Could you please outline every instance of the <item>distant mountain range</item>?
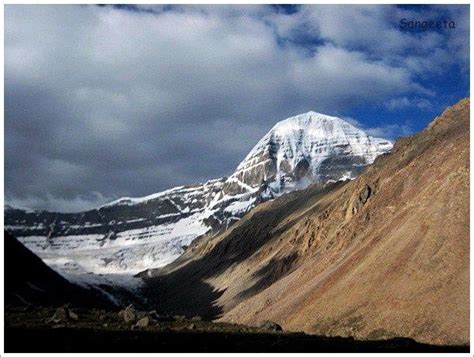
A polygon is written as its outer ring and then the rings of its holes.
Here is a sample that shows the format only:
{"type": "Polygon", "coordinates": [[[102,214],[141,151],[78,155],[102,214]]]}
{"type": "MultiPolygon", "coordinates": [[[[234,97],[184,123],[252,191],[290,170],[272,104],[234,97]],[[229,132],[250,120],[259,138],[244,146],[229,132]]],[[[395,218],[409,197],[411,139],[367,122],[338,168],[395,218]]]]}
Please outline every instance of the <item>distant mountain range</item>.
{"type": "Polygon", "coordinates": [[[302,189],[313,183],[325,184],[355,178],[367,164],[371,164],[377,156],[390,151],[393,145],[387,140],[372,137],[342,119],[314,112],[309,112],[279,122],[259,141],[230,177],[211,180],[205,183],[179,187],[140,198],[124,197],[93,210],[77,213],[62,213],[42,211],[30,211],[5,207],[5,228],[51,266],[71,277],[84,273],[137,273],[144,270],[163,266],[177,258],[190,243],[198,237],[223,230],[242,218],[247,212],[260,203],[292,191],[302,189]]]}

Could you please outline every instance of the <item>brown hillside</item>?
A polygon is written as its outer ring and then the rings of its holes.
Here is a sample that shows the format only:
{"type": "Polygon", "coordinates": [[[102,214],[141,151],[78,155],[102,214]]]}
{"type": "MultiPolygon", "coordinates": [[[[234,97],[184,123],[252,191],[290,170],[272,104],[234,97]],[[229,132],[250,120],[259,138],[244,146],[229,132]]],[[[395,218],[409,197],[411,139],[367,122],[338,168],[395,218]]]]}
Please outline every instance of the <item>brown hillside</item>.
{"type": "Polygon", "coordinates": [[[469,100],[465,99],[448,109],[419,134],[398,141],[392,153],[379,158],[355,180],[346,184],[336,184],[325,188],[313,187],[260,205],[232,228],[218,236],[204,238],[194,243],[177,262],[160,271],[146,273],[149,284],[160,308],[188,314],[199,314],[225,321],[252,324],[271,319],[287,330],[375,339],[397,336],[411,337],[421,342],[440,344],[464,344],[469,342],[469,100]]]}

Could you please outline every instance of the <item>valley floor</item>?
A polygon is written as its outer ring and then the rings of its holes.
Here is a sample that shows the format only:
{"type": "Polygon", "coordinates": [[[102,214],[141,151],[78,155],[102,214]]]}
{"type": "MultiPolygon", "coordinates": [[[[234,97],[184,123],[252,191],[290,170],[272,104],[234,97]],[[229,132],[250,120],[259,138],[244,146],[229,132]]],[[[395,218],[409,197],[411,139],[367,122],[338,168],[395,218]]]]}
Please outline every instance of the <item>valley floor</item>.
{"type": "Polygon", "coordinates": [[[5,352],[12,352],[469,352],[469,346],[437,346],[418,343],[410,339],[402,338],[374,341],[358,341],[351,338],[317,336],[300,333],[290,333],[240,325],[202,321],[198,318],[188,319],[178,316],[166,318],[162,316],[160,321],[151,319],[147,326],[137,327],[136,321],[125,322],[118,312],[90,309],[73,309],[74,319],[60,317],[56,308],[18,307],[7,307],[5,314],[5,352]]]}

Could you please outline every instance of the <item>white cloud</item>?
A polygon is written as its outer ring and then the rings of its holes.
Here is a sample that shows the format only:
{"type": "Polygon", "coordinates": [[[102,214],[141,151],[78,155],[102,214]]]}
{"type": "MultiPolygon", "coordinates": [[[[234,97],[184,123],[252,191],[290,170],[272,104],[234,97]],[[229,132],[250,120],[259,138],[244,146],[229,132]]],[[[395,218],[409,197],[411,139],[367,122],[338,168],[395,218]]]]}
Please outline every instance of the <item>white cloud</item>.
{"type": "Polygon", "coordinates": [[[434,94],[417,81],[418,75],[440,68],[438,58],[445,58],[444,52],[432,57],[425,54],[445,40],[433,35],[412,39],[388,26],[387,17],[394,8],[368,6],[355,8],[304,6],[296,14],[277,13],[267,6],[174,6],[172,10],[159,6],[145,7],[142,12],[118,10],[111,7],[77,6],[25,6],[7,5],[5,9],[5,170],[6,194],[18,200],[29,200],[35,197],[46,206],[55,200],[73,201],[94,190],[107,197],[146,194],[172,186],[229,174],[252,146],[275,122],[289,116],[310,110],[322,111],[330,114],[343,113],[357,104],[380,105],[405,96],[421,98],[434,94]],[[323,42],[310,42],[321,35],[323,42]],[[409,50],[414,50],[405,57],[399,54],[409,50]]]}
{"type": "Polygon", "coordinates": [[[382,137],[387,138],[393,141],[401,137],[405,137],[414,134],[414,129],[408,120],[401,124],[384,124],[380,126],[372,128],[365,128],[364,130],[370,135],[377,137],[382,137]]]}
{"type": "Polygon", "coordinates": [[[362,123],[358,120],[354,118],[350,117],[343,117],[343,119],[356,127],[361,129],[370,135],[374,137],[385,138],[394,141],[400,137],[405,137],[414,134],[415,130],[410,120],[406,120],[402,123],[392,124],[381,123],[381,126],[373,127],[367,126],[362,123]]]}
{"type": "Polygon", "coordinates": [[[413,108],[415,107],[421,110],[427,110],[432,109],[433,105],[430,100],[423,98],[414,98],[400,97],[391,99],[386,102],[386,106],[389,110],[393,111],[402,109],[413,108]]]}
{"type": "Polygon", "coordinates": [[[98,192],[93,192],[87,195],[77,195],[75,198],[67,199],[60,197],[56,197],[48,193],[45,197],[29,196],[21,198],[14,197],[10,198],[7,196],[5,200],[7,204],[14,208],[25,209],[38,209],[42,210],[45,209],[54,212],[68,212],[66,213],[79,212],[91,209],[112,201],[112,199],[103,196],[98,192]]]}

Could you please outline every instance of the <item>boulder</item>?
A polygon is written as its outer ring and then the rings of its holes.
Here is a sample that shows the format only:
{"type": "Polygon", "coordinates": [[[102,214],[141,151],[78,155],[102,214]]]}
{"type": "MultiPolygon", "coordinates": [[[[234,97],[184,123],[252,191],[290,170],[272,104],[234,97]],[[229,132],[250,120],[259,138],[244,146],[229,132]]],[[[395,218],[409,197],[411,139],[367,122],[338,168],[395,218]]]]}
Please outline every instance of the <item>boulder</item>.
{"type": "Polygon", "coordinates": [[[80,319],[79,318],[78,314],[77,314],[74,312],[69,310],[68,313],[68,317],[72,320],[76,321],[80,319]]]}
{"type": "Polygon", "coordinates": [[[150,318],[146,316],[137,321],[136,326],[141,328],[148,327],[150,323],[150,318]]]}
{"type": "Polygon", "coordinates": [[[64,322],[68,321],[68,312],[66,308],[62,307],[58,308],[57,308],[54,315],[53,316],[48,322],[52,322],[57,323],[64,322]]]}
{"type": "Polygon", "coordinates": [[[281,331],[283,330],[281,326],[276,323],[272,321],[267,320],[262,322],[258,325],[259,328],[268,331],[281,331]]]}
{"type": "Polygon", "coordinates": [[[133,305],[129,305],[128,307],[118,313],[119,317],[123,319],[126,323],[134,321],[137,319],[137,312],[134,308],[133,305]]]}
{"type": "Polygon", "coordinates": [[[156,321],[160,322],[173,321],[174,319],[172,316],[164,314],[159,314],[154,310],[150,312],[149,311],[148,315],[150,318],[156,321]]]}

